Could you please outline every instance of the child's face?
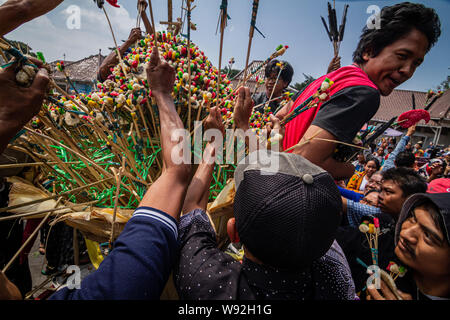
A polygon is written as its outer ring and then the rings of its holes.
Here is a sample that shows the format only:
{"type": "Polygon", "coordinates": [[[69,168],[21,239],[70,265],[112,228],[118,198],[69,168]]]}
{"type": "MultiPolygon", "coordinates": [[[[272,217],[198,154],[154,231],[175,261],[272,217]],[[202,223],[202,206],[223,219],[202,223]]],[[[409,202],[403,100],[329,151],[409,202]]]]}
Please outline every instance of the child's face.
{"type": "Polygon", "coordinates": [[[408,219],[404,221],[401,228],[399,241],[395,249],[395,253],[401,261],[423,277],[433,277],[435,278],[450,277],[450,247],[444,236],[443,232],[437,227],[429,212],[423,207],[417,207],[408,219]]]}

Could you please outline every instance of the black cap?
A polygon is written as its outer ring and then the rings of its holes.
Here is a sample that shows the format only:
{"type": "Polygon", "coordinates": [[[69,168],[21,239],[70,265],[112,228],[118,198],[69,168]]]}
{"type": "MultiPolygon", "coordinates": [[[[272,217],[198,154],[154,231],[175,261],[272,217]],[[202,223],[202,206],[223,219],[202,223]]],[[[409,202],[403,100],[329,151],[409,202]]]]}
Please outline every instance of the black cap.
{"type": "Polygon", "coordinates": [[[260,151],[260,155],[264,152],[267,156],[250,162],[250,156],[245,159],[247,164],[239,165],[235,172],[236,193],[234,203],[234,211],[236,220],[237,230],[241,241],[250,252],[265,264],[276,268],[289,269],[297,269],[309,266],[316,259],[324,255],[332,245],[341,218],[342,202],[337,186],[329,173],[302,157],[294,154],[260,151]]]}
{"type": "Polygon", "coordinates": [[[429,200],[437,206],[441,220],[443,221],[444,230],[442,230],[445,238],[450,246],[450,238],[449,234],[450,226],[450,193],[419,193],[411,196],[407,199],[403,205],[398,221],[396,225],[395,236],[395,246],[398,243],[402,224],[405,220],[409,218],[412,209],[417,205],[419,201],[422,201],[426,199],[429,200]]]}

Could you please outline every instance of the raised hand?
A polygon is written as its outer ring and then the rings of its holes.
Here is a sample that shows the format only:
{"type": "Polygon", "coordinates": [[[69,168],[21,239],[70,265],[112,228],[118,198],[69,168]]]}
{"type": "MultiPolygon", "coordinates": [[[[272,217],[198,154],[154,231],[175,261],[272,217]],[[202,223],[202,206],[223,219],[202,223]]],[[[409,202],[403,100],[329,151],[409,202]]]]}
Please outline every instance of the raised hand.
{"type": "Polygon", "coordinates": [[[153,47],[150,59],[150,62],[146,70],[148,83],[153,95],[155,96],[161,94],[165,95],[169,95],[173,92],[173,88],[175,81],[175,72],[174,68],[170,66],[167,62],[161,61],[157,47],[153,47]]]}
{"type": "Polygon", "coordinates": [[[35,115],[39,112],[44,98],[47,92],[49,81],[48,71],[42,67],[42,63],[37,60],[31,59],[33,63],[37,65],[39,69],[30,87],[24,87],[19,85],[16,81],[16,76],[15,69],[18,65],[14,64],[7,68],[0,71],[0,142],[0,154],[4,151],[10,139],[35,115]]]}
{"type": "Polygon", "coordinates": [[[130,33],[127,41],[128,41],[129,44],[132,44],[138,40],[140,40],[142,37],[142,32],[140,28],[133,28],[130,33]]]}
{"type": "Polygon", "coordinates": [[[224,135],[225,131],[221,115],[219,110],[218,107],[214,107],[210,109],[210,112],[208,116],[205,121],[205,130],[212,129],[217,129],[223,133],[224,135]]]}
{"type": "Polygon", "coordinates": [[[253,109],[254,103],[251,97],[250,89],[247,87],[243,87],[239,89],[235,107],[234,108],[233,116],[236,127],[245,130],[249,129],[249,119],[251,115],[253,109]]]}

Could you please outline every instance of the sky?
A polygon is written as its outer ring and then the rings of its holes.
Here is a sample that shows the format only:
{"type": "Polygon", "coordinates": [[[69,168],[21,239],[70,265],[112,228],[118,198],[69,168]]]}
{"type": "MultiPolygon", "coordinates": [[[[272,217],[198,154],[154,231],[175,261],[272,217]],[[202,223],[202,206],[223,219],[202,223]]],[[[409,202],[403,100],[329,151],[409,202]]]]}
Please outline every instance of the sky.
{"type": "MultiPolygon", "coordinates": [[[[324,74],[333,55],[333,48],[322,24],[320,16],[328,20],[327,0],[260,0],[256,22],[256,26],[264,36],[255,31],[252,41],[249,60],[265,60],[273,53],[278,45],[288,45],[289,49],[280,59],[288,61],[294,67],[294,75],[292,83],[305,81],[303,73],[317,78],[324,74]]],[[[5,36],[9,39],[22,41],[28,44],[35,52],[42,51],[47,61],[63,60],[74,61],[98,53],[100,48],[103,54],[109,53],[109,48],[115,45],[104,14],[92,0],[66,0],[49,13],[25,24],[5,36]],[[67,23],[69,16],[68,9],[75,4],[80,8],[80,29],[69,29],[67,23]]],[[[423,0],[418,2],[435,9],[440,17],[442,26],[439,41],[426,56],[424,61],[411,79],[397,88],[400,89],[423,91],[436,88],[450,73],[450,0],[423,0]]],[[[225,30],[222,59],[223,68],[232,56],[235,60],[234,69],[244,69],[248,49],[252,4],[253,0],[228,0],[228,14],[230,18],[225,30]]],[[[192,22],[197,25],[197,31],[191,31],[191,39],[206,55],[216,67],[219,63],[220,34],[216,31],[219,15],[221,0],[195,0],[193,4],[194,8],[191,15],[192,22]]],[[[349,4],[345,34],[340,47],[341,66],[352,64],[352,54],[358,42],[362,29],[373,12],[367,12],[368,6],[375,5],[383,7],[403,1],[379,0],[336,0],[335,4],[339,26],[341,21],[344,5],[349,4]]],[[[119,0],[120,9],[105,4],[119,46],[128,36],[131,29],[136,26],[137,17],[136,0],[119,0]]],[[[152,5],[157,31],[166,29],[159,22],[168,20],[167,0],[153,0],[152,5]]],[[[182,15],[181,0],[173,0],[173,20],[182,15]]],[[[1,5],[6,0],[0,0],[1,5]]],[[[333,0],[328,1],[333,5],[333,0]]]]}

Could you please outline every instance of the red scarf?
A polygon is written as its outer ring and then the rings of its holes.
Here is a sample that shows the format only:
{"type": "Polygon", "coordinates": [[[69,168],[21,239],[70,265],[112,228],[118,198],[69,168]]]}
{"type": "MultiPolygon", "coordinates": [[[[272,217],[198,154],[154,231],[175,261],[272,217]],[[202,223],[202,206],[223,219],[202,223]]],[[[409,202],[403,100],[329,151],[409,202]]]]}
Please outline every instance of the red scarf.
{"type": "MultiPolygon", "coordinates": [[[[353,86],[367,86],[378,90],[377,86],[373,83],[362,69],[355,65],[349,65],[351,66],[346,66],[321,77],[310,84],[300,95],[295,101],[289,112],[302,103],[318,90],[325,78],[328,78],[334,82],[330,89],[329,93],[330,97],[341,90],[353,86]]],[[[283,143],[283,147],[285,150],[297,144],[303,136],[316,116],[321,106],[321,102],[317,107],[308,110],[302,113],[291,121],[286,124],[285,136],[283,143]]]]}

